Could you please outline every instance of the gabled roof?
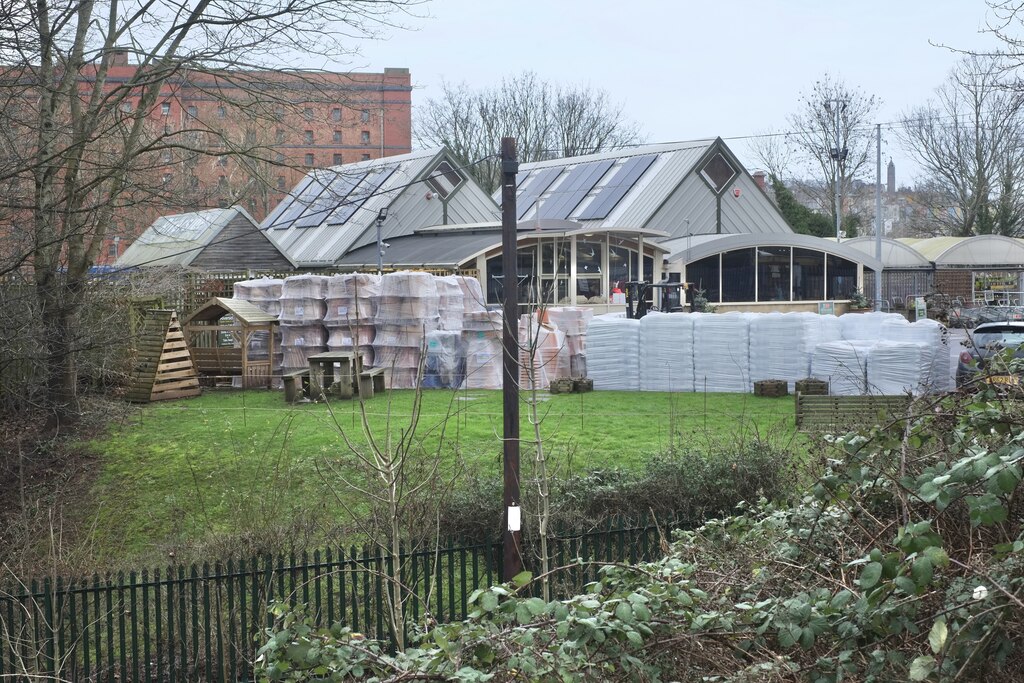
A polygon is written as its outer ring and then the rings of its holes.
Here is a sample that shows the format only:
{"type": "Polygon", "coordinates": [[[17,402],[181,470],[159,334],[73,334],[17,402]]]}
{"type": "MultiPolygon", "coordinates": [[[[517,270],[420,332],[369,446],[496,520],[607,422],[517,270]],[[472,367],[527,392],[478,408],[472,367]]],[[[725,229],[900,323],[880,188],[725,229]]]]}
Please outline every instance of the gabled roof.
{"type": "Polygon", "coordinates": [[[494,220],[497,208],[442,147],[406,154],[310,171],[261,224],[268,235],[298,266],[311,267],[334,265],[350,250],[375,241],[376,222],[381,209],[388,208],[388,217],[383,225],[384,238],[412,233],[416,229],[441,221],[446,210],[454,220],[494,220]],[[438,181],[443,183],[448,197],[435,199],[438,181]]]}
{"type": "Polygon", "coordinates": [[[256,221],[241,207],[235,206],[223,209],[212,209],[160,217],[135,240],[115,262],[115,268],[126,268],[146,266],[188,266],[204,248],[216,240],[217,235],[237,216],[241,216],[256,228],[256,221]]]}
{"type": "MultiPolygon", "coordinates": [[[[544,219],[569,219],[600,228],[638,227],[662,230],[674,236],[717,231],[716,194],[721,197],[722,233],[792,233],[775,206],[721,139],[717,138],[636,147],[590,155],[522,164],[517,179],[517,211],[519,220],[544,219]]],[[[500,190],[492,197],[500,202],[500,190]]]]}
{"type": "MultiPolygon", "coordinates": [[[[931,268],[932,263],[912,246],[899,240],[888,238],[882,238],[882,260],[885,268],[903,269],[920,268],[931,268]]],[[[874,236],[865,236],[843,240],[842,244],[861,251],[871,256],[876,256],[876,242],[874,236]]]]}
{"type": "Polygon", "coordinates": [[[189,316],[185,321],[186,325],[195,321],[211,321],[216,320],[226,315],[231,315],[240,323],[250,325],[273,323],[278,321],[278,316],[266,313],[256,305],[245,300],[232,298],[214,297],[209,300],[189,316]]]}

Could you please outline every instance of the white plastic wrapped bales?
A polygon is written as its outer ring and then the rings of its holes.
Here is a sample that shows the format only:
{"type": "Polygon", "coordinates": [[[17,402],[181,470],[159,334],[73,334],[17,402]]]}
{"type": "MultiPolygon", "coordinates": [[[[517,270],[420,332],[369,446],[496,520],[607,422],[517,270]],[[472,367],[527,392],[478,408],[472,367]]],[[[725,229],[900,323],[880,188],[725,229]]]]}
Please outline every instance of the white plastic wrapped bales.
{"type": "Polygon", "coordinates": [[[911,393],[918,395],[932,390],[929,379],[932,369],[935,347],[926,343],[914,342],[880,341],[869,348],[867,367],[867,388],[870,393],[881,395],[897,395],[911,393]]]}
{"type": "Polygon", "coordinates": [[[881,328],[888,321],[901,321],[906,322],[902,315],[895,313],[872,312],[841,315],[839,319],[843,340],[867,340],[876,341],[883,338],[881,328]]]}
{"type": "Polygon", "coordinates": [[[694,364],[695,391],[744,393],[752,390],[749,349],[750,335],[750,321],[755,314],[729,312],[723,314],[701,315],[694,320],[693,337],[694,364]]]}
{"type": "Polygon", "coordinates": [[[860,340],[823,343],[817,346],[812,357],[811,372],[812,377],[829,382],[830,395],[861,395],[867,393],[867,360],[870,349],[875,342],[860,340]]]}
{"type": "Polygon", "coordinates": [[[594,390],[612,390],[635,391],[640,390],[640,333],[641,321],[618,316],[597,316],[591,322],[587,331],[587,361],[588,375],[594,382],[594,390]]]}
{"type": "Polygon", "coordinates": [[[756,381],[771,379],[786,380],[791,390],[795,381],[808,377],[814,349],[821,340],[821,324],[818,315],[810,312],[792,313],[769,313],[750,317],[750,343],[749,347],[751,380],[756,381]]]}
{"type": "Polygon", "coordinates": [[[705,314],[667,313],[651,313],[640,319],[640,376],[640,387],[641,391],[694,392],[694,320],[701,318],[705,314]]]}
{"type": "Polygon", "coordinates": [[[883,323],[881,330],[881,338],[888,341],[925,343],[930,348],[930,362],[916,386],[927,392],[943,392],[952,389],[952,369],[950,365],[949,342],[948,330],[939,322],[926,319],[911,323],[907,322],[901,315],[898,319],[888,320],[883,323]]]}

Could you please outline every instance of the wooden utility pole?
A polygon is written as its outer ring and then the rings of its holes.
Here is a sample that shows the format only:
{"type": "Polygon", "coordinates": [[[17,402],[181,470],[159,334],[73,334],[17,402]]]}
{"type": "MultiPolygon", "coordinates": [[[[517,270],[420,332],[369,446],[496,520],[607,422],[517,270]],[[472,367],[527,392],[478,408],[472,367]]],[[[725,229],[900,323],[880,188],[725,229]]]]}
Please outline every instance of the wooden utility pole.
{"type": "Polygon", "coordinates": [[[520,458],[520,445],[518,335],[518,279],[516,179],[518,171],[515,138],[504,137],[501,144],[502,184],[502,250],[503,284],[503,498],[505,510],[503,536],[503,580],[508,581],[523,571],[521,535],[520,458]]]}

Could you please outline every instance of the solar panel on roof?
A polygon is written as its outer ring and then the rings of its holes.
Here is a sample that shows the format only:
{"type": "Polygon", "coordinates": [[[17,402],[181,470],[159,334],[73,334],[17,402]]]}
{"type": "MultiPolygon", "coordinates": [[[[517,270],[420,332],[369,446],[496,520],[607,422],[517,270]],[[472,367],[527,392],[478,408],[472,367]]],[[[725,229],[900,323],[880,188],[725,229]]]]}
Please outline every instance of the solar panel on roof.
{"type": "Polygon", "coordinates": [[[340,225],[346,223],[368,198],[378,191],[383,184],[398,168],[390,167],[373,170],[369,172],[350,193],[344,203],[328,221],[328,225],[340,225]]]}
{"type": "Polygon", "coordinates": [[[368,174],[364,173],[334,173],[326,172],[331,176],[329,181],[321,183],[321,192],[310,201],[305,212],[295,221],[294,226],[298,228],[313,227],[321,225],[332,211],[346,200],[352,189],[368,174]]]}
{"type": "Polygon", "coordinates": [[[542,219],[566,219],[583,199],[593,188],[613,164],[615,160],[606,160],[579,165],[571,170],[567,177],[562,180],[555,192],[545,199],[538,209],[538,216],[542,219]]]}
{"type": "Polygon", "coordinates": [[[554,168],[548,168],[535,172],[531,174],[532,180],[523,191],[521,191],[517,199],[517,220],[521,220],[526,213],[562,172],[564,167],[556,167],[554,168]]]}
{"type": "Polygon", "coordinates": [[[282,218],[287,211],[292,208],[294,203],[302,194],[313,181],[313,177],[310,175],[303,178],[299,185],[285,198],[278,204],[272,212],[268,215],[263,224],[269,228],[280,229],[285,229],[290,227],[290,222],[285,222],[282,218]]]}
{"type": "Polygon", "coordinates": [[[655,160],[657,155],[646,155],[628,159],[619,168],[606,185],[601,188],[594,199],[577,218],[581,220],[600,219],[606,218],[625,195],[634,185],[655,160]]]}

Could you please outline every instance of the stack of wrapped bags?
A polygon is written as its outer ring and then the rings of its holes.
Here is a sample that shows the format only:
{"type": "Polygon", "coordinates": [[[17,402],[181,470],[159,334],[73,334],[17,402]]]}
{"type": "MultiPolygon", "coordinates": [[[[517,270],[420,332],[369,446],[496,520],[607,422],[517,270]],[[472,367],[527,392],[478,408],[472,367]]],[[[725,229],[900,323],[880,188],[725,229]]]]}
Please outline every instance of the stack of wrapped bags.
{"type": "Polygon", "coordinates": [[[376,334],[373,342],[374,366],[384,368],[387,387],[395,389],[415,388],[419,374],[422,351],[425,347],[427,334],[438,329],[439,322],[438,295],[434,276],[426,272],[400,271],[382,275],[379,292],[373,299],[375,312],[374,319],[376,334]]]}
{"type": "Polygon", "coordinates": [[[695,390],[711,392],[746,392],[752,389],[750,366],[750,319],[754,314],[730,312],[722,314],[703,315],[695,318],[693,334],[695,390]]]}
{"type": "MultiPolygon", "coordinates": [[[[234,286],[233,297],[244,300],[255,305],[263,311],[276,317],[280,317],[282,291],[284,280],[276,278],[262,278],[236,282],[234,286]]],[[[268,332],[254,332],[249,341],[247,353],[249,358],[253,360],[265,358],[266,351],[269,347],[268,332]]],[[[274,332],[272,368],[280,369],[283,359],[283,352],[281,346],[281,331],[274,332]]]]}
{"type": "Polygon", "coordinates": [[[565,333],[545,316],[534,314],[527,314],[520,317],[518,333],[519,353],[520,387],[525,390],[534,390],[547,389],[553,379],[570,376],[570,362],[565,333]]]}
{"type": "Polygon", "coordinates": [[[375,274],[353,273],[333,276],[329,278],[327,285],[326,312],[324,319],[324,325],[329,333],[327,344],[329,351],[349,351],[357,354],[360,367],[371,367],[374,361],[373,346],[376,330],[374,323],[374,300],[380,293],[381,277],[375,274]]]}
{"type": "Polygon", "coordinates": [[[587,377],[586,335],[589,325],[593,318],[593,309],[577,307],[558,307],[545,310],[547,321],[565,335],[565,345],[569,360],[568,376],[575,378],[587,377]]]}
{"type": "Polygon", "coordinates": [[[301,275],[285,278],[282,286],[280,322],[283,355],[282,364],[282,371],[287,372],[308,367],[308,357],[326,351],[327,334],[322,322],[326,313],[326,298],[328,277],[316,275],[301,275]]]}

